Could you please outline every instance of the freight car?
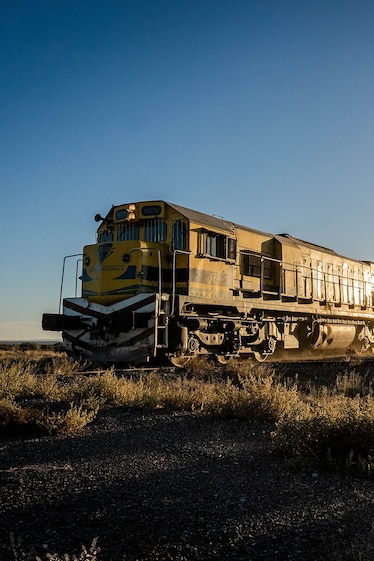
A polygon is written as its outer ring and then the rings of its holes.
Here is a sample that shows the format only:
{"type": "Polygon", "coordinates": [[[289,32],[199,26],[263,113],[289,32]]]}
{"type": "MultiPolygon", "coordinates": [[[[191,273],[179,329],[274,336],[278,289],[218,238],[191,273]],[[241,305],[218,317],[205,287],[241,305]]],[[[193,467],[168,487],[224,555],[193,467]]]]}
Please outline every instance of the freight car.
{"type": "Polygon", "coordinates": [[[184,365],[194,356],[209,355],[224,363],[233,358],[253,358],[262,361],[270,357],[285,356],[295,359],[372,353],[374,348],[374,263],[346,258],[329,249],[295,238],[288,234],[275,235],[242,226],[226,220],[162,201],[158,200],[113,206],[104,218],[97,214],[97,243],[84,247],[82,255],[81,297],[62,298],[62,280],[59,314],[43,314],[43,330],[61,331],[66,351],[93,361],[119,362],[135,364],[165,359],[176,365],[184,365]]]}

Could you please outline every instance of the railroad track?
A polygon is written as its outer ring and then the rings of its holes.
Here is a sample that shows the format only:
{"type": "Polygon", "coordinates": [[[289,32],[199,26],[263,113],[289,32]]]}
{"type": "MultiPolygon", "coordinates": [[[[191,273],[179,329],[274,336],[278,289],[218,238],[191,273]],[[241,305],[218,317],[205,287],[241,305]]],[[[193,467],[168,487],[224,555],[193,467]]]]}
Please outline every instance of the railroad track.
{"type": "Polygon", "coordinates": [[[96,369],[82,370],[76,372],[76,375],[87,376],[85,377],[95,376],[106,372],[112,369],[116,376],[121,377],[121,376],[126,377],[136,376],[155,374],[169,375],[178,373],[178,372],[182,373],[184,369],[177,368],[172,366],[154,367],[125,367],[116,368],[109,366],[96,369]]]}
{"type": "MultiPolygon", "coordinates": [[[[276,370],[288,371],[305,370],[310,371],[314,368],[318,370],[335,369],[338,371],[343,371],[356,369],[358,370],[365,369],[366,372],[371,371],[374,375],[374,358],[368,357],[349,357],[344,359],[330,358],[316,359],[312,360],[308,359],[295,361],[283,360],[275,360],[264,363],[259,363],[256,361],[246,362],[254,367],[267,366],[276,370]]],[[[116,376],[121,377],[138,377],[145,375],[157,374],[165,378],[180,375],[182,376],[188,373],[193,375],[194,370],[190,368],[182,368],[164,365],[162,366],[118,367],[104,366],[100,368],[86,369],[75,373],[79,375],[88,377],[102,374],[112,368],[116,376]]],[[[207,364],[207,374],[217,373],[218,375],[226,373],[232,369],[230,365],[225,366],[212,363],[211,368],[207,364]]],[[[201,373],[203,367],[198,371],[201,373]]]]}

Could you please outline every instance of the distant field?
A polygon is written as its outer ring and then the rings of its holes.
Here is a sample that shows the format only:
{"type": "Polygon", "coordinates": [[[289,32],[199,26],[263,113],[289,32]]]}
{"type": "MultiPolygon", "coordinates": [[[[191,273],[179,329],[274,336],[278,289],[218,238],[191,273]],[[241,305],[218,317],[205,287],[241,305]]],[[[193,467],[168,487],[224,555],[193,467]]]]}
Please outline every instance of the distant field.
{"type": "Polygon", "coordinates": [[[5,345],[9,346],[18,345],[51,345],[56,344],[61,342],[61,340],[59,339],[52,339],[50,340],[29,340],[31,341],[25,340],[6,340],[0,341],[0,345],[5,345]]]}
{"type": "Polygon", "coordinates": [[[0,341],[0,360],[15,359],[21,360],[24,359],[30,359],[37,360],[47,356],[54,356],[57,354],[65,353],[61,341],[51,340],[52,341],[44,340],[42,341],[0,341]]]}

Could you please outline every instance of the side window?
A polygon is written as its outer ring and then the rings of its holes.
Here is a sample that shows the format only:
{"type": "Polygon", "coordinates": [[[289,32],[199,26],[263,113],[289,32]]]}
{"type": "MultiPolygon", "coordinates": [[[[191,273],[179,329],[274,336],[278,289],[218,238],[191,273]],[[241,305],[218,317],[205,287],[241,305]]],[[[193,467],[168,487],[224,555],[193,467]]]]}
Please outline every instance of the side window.
{"type": "Polygon", "coordinates": [[[182,250],[186,250],[187,246],[186,239],[187,229],[186,225],[183,221],[179,220],[178,220],[174,223],[173,228],[173,248],[176,249],[182,250]]]}
{"type": "Polygon", "coordinates": [[[206,250],[206,254],[210,255],[210,256],[219,258],[223,259],[226,257],[225,246],[225,236],[218,234],[212,233],[208,233],[207,235],[206,250]]]}
{"type": "Polygon", "coordinates": [[[167,235],[167,224],[161,220],[155,219],[153,220],[146,220],[144,223],[144,240],[154,242],[165,242],[167,235]]]}
{"type": "Polygon", "coordinates": [[[227,258],[234,261],[236,260],[236,239],[231,238],[227,238],[227,258]]]}
{"type": "Polygon", "coordinates": [[[236,260],[236,240],[228,237],[224,235],[212,232],[202,232],[200,235],[199,245],[200,251],[200,255],[213,257],[214,258],[228,260],[236,260]]]}
{"type": "Polygon", "coordinates": [[[98,243],[108,242],[113,241],[113,233],[111,230],[107,229],[98,231],[97,238],[98,243]]]}
{"type": "Polygon", "coordinates": [[[117,235],[117,241],[123,241],[138,240],[139,238],[139,228],[138,224],[133,223],[129,222],[124,222],[118,226],[117,235]]]}
{"type": "Polygon", "coordinates": [[[261,271],[263,266],[263,274],[264,278],[269,279],[271,278],[271,259],[262,258],[261,253],[249,252],[244,251],[240,253],[240,270],[242,275],[251,276],[257,278],[261,278],[261,271]]]}

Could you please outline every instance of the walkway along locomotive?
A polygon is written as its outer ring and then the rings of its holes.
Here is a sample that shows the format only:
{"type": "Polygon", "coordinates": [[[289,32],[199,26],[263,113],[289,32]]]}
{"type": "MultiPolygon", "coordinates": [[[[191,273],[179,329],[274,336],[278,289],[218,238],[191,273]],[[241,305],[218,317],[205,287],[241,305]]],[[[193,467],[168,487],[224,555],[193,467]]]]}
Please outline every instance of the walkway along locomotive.
{"type": "Polygon", "coordinates": [[[165,358],[177,365],[184,365],[192,356],[211,355],[222,363],[233,357],[242,358],[255,357],[258,361],[282,353],[295,358],[353,354],[372,353],[374,346],[374,263],[345,258],[331,250],[294,238],[288,234],[272,235],[163,201],[148,201],[113,206],[104,219],[98,214],[97,243],[84,247],[82,257],[82,297],[62,298],[62,282],[59,314],[43,314],[43,330],[61,331],[66,351],[93,361],[139,363],[165,358]]]}

